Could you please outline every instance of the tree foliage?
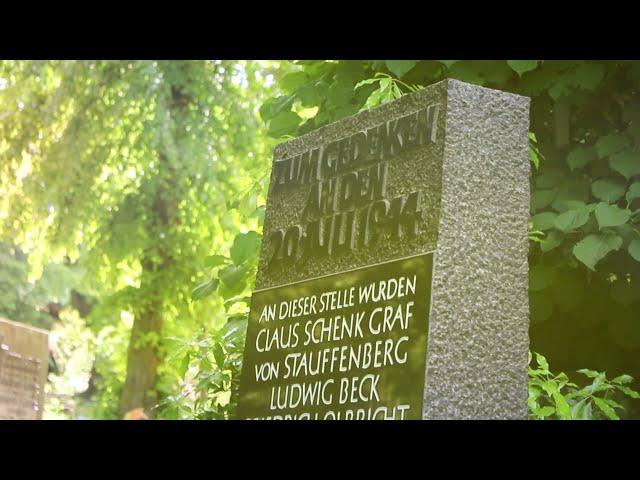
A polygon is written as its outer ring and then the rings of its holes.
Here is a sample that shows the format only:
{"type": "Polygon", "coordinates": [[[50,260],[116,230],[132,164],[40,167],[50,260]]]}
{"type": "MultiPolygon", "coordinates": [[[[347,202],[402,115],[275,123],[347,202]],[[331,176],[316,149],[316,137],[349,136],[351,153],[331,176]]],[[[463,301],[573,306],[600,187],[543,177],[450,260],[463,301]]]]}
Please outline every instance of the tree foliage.
{"type": "MultiPolygon", "coordinates": [[[[0,220],[0,238],[28,252],[31,280],[38,279],[48,263],[81,264],[85,273],[79,290],[96,293],[99,299],[87,320],[97,340],[95,379],[98,387],[96,415],[114,417],[140,405],[149,408],[174,391],[179,369],[162,361],[171,348],[165,338],[218,329],[224,318],[217,314],[222,302],[215,297],[199,303],[191,301],[192,286],[203,273],[205,258],[213,251],[230,248],[238,230],[256,228],[259,219],[241,220],[237,211],[229,208],[228,199],[237,197],[264,175],[271,146],[261,134],[257,108],[269,90],[266,80],[270,66],[254,62],[54,61],[0,63],[0,220]]],[[[239,290],[241,283],[227,270],[225,286],[239,290]]]]}
{"type": "MultiPolygon", "coordinates": [[[[531,333],[533,348],[549,355],[560,368],[573,371],[585,366],[595,369],[640,374],[640,318],[637,314],[640,306],[640,61],[546,61],[528,60],[482,61],[431,60],[425,61],[294,61],[295,69],[277,78],[283,93],[265,103],[260,112],[272,135],[283,139],[305,133],[320,126],[385,102],[445,78],[453,78],[487,87],[513,92],[531,97],[531,157],[532,163],[530,279],[531,333]]],[[[640,416],[636,402],[634,416],[640,416]]]]}

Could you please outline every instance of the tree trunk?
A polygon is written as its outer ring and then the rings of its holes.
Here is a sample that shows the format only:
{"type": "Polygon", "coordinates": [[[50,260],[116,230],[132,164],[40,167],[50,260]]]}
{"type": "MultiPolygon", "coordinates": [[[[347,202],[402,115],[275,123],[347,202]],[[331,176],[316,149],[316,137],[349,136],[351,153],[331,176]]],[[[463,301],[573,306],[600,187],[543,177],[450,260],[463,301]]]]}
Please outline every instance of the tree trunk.
{"type": "Polygon", "coordinates": [[[153,308],[153,303],[148,309],[135,315],[128,352],[127,369],[127,378],[122,393],[120,411],[121,416],[136,408],[144,408],[149,416],[153,416],[153,407],[157,402],[155,387],[156,383],[157,369],[161,361],[155,343],[144,336],[154,331],[160,339],[162,327],[161,307],[153,308]]]}
{"type": "MultiPolygon", "coordinates": [[[[134,409],[143,408],[151,419],[156,415],[154,407],[157,403],[156,382],[157,370],[162,360],[158,351],[158,342],[162,336],[163,316],[163,292],[155,284],[154,278],[172,268],[173,260],[169,247],[160,240],[154,249],[150,250],[156,254],[149,253],[141,259],[142,272],[140,309],[134,313],[134,321],[128,349],[127,374],[121,397],[120,412],[122,416],[134,409]]],[[[167,192],[172,190],[159,185],[155,191],[150,228],[151,235],[159,235],[176,225],[176,200],[167,192]]],[[[159,156],[161,167],[168,162],[166,156],[162,152],[159,156]]],[[[166,171],[171,172],[167,165],[166,171]]]]}
{"type": "MultiPolygon", "coordinates": [[[[162,335],[164,303],[161,299],[167,294],[154,287],[154,278],[170,270],[174,263],[170,246],[157,239],[162,237],[176,226],[178,222],[175,178],[176,172],[169,159],[166,151],[162,150],[158,153],[159,171],[162,176],[155,191],[149,227],[150,235],[155,236],[157,244],[147,255],[141,259],[142,271],[141,291],[145,298],[140,298],[140,311],[135,312],[134,321],[128,351],[127,376],[120,399],[120,415],[122,416],[134,409],[143,408],[149,418],[155,417],[155,406],[158,400],[156,391],[157,371],[162,361],[157,344],[162,335]],[[145,279],[149,279],[149,285],[145,286],[145,279]]],[[[178,86],[171,85],[171,95],[168,104],[171,116],[176,122],[176,131],[172,136],[177,145],[182,135],[181,118],[190,97],[185,96],[178,86]]]]}

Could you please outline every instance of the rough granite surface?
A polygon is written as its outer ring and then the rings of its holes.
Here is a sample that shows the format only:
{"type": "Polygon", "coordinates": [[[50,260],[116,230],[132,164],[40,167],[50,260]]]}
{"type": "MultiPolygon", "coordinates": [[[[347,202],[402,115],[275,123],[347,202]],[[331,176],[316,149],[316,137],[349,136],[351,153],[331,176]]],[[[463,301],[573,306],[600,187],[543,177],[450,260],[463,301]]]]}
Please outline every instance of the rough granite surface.
{"type": "Polygon", "coordinates": [[[446,81],[442,81],[414,94],[405,96],[398,100],[328,125],[297,138],[277,146],[274,153],[274,161],[291,157],[419,110],[434,104],[440,104],[436,142],[412,149],[392,158],[389,163],[387,193],[389,197],[420,190],[423,221],[419,225],[416,238],[391,239],[389,234],[384,234],[375,248],[364,248],[345,254],[312,259],[302,268],[291,268],[268,272],[266,265],[273,252],[270,236],[272,232],[299,223],[311,187],[307,185],[290,187],[285,190],[274,191],[272,173],[263,230],[263,239],[256,283],[256,289],[268,288],[293,282],[344,271],[386,261],[433,251],[437,241],[437,224],[439,216],[442,155],[444,144],[446,100],[446,81]]]}
{"type": "Polygon", "coordinates": [[[530,169],[528,148],[529,98],[449,80],[443,167],[441,212],[434,266],[428,340],[423,419],[527,419],[527,360],[529,344],[528,265],[529,173],[530,169]]]}
{"type": "Polygon", "coordinates": [[[272,231],[298,224],[310,187],[302,186],[269,193],[256,289],[268,288],[436,250],[434,262],[423,409],[424,419],[527,419],[527,365],[529,315],[528,292],[529,155],[528,150],[529,98],[451,80],[444,80],[419,92],[321,128],[275,147],[274,160],[290,157],[437,103],[440,107],[436,142],[401,154],[389,161],[388,197],[421,190],[423,217],[417,238],[395,240],[385,237],[376,247],[311,261],[302,268],[268,272],[265,266],[273,251],[269,238],[272,231]]]}

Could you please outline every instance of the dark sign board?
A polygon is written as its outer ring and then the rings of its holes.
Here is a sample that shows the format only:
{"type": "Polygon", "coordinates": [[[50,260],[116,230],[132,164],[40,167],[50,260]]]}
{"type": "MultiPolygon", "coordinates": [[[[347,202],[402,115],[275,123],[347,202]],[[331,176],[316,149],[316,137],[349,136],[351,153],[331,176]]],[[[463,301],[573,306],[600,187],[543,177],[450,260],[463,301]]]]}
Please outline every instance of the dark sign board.
{"type": "Polygon", "coordinates": [[[424,382],[431,278],[433,254],[427,254],[283,286],[257,291],[253,294],[252,308],[247,335],[238,413],[241,418],[266,419],[421,419],[423,387],[424,382]]]}

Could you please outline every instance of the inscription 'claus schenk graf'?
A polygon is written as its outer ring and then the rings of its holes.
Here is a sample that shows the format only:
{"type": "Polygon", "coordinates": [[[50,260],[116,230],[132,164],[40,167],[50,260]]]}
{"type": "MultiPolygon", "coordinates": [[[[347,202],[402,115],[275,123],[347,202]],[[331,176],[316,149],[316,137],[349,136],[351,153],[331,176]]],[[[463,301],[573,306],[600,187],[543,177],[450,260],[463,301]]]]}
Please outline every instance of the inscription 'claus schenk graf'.
{"type": "Polygon", "coordinates": [[[388,199],[386,191],[389,160],[407,150],[436,141],[439,105],[435,104],[423,109],[301,154],[278,161],[274,163],[272,188],[274,192],[287,188],[310,185],[310,191],[301,217],[304,225],[299,224],[273,232],[270,238],[273,249],[268,268],[302,261],[311,256],[331,255],[376,244],[381,227],[388,227],[394,237],[400,236],[403,230],[408,236],[417,233],[417,222],[421,216],[419,191],[388,199]]]}

